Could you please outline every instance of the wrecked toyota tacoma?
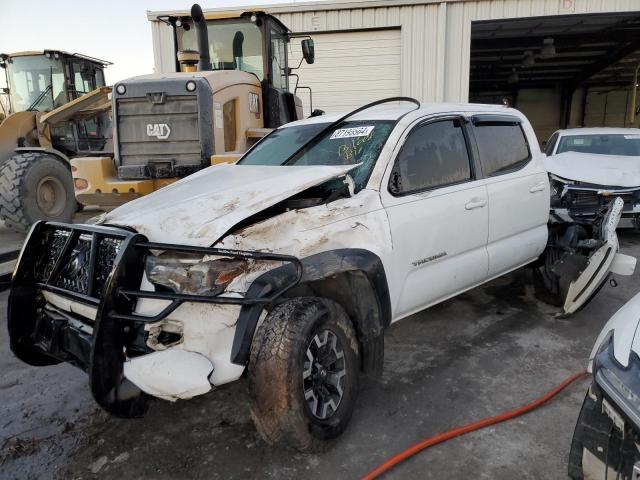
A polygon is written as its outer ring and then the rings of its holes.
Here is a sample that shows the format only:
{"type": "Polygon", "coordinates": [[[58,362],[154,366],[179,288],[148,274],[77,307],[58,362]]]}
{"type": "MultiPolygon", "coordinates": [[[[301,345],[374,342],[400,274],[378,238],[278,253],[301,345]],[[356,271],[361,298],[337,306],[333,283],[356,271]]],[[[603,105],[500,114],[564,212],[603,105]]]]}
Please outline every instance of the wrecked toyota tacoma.
{"type": "Polygon", "coordinates": [[[636,480],[640,478],[640,333],[638,329],[640,322],[640,294],[639,293],[611,317],[600,333],[591,353],[588,368],[592,375],[592,383],[585,398],[577,423],[572,441],[569,459],[569,476],[575,480],[591,479],[596,480],[603,479],[636,480]]]}
{"type": "MultiPolygon", "coordinates": [[[[86,370],[96,403],[116,416],[133,417],[143,415],[151,397],[172,400],[191,398],[248,375],[252,418],[267,442],[289,444],[301,450],[317,450],[344,431],[355,405],[360,374],[379,375],[383,367],[384,331],[391,323],[518,268],[539,261],[548,243],[549,182],[530,122],[518,111],[499,106],[426,104],[402,97],[372,103],[345,115],[325,115],[287,124],[262,139],[235,165],[216,165],[107,213],[88,226],[39,222],[31,229],[14,273],[8,318],[12,351],[32,366],[68,362],[86,370]]],[[[567,228],[581,231],[566,245],[553,244],[558,252],[548,263],[554,276],[571,275],[563,311],[570,313],[589,300],[613,269],[624,270],[632,260],[619,254],[615,229],[622,208],[616,201],[602,211],[598,225],[587,230],[566,219],[567,228]],[[582,267],[565,271],[553,267],[576,257],[582,267]]]]}

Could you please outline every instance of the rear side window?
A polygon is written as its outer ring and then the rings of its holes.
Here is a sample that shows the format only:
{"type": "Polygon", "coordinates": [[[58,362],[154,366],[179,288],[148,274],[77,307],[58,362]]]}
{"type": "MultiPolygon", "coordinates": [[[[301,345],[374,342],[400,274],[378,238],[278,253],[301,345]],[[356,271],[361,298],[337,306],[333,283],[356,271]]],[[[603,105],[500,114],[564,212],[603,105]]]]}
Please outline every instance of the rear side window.
{"type": "Polygon", "coordinates": [[[391,175],[389,189],[392,194],[398,195],[440,187],[470,180],[472,176],[470,161],[467,145],[461,122],[457,119],[449,119],[435,122],[416,127],[408,136],[397,158],[391,175]]]}
{"type": "Polygon", "coordinates": [[[519,123],[482,122],[476,124],[474,130],[479,150],[480,160],[483,166],[485,175],[489,176],[507,173],[524,166],[530,160],[530,152],[525,135],[519,123]]]}

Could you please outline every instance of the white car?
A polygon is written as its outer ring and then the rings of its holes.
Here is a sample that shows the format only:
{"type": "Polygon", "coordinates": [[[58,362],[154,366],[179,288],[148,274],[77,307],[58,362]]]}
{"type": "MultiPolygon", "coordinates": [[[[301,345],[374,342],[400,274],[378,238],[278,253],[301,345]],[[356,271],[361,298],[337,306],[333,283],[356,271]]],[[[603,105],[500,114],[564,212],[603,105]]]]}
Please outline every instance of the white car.
{"type": "MultiPolygon", "coordinates": [[[[170,400],[192,398],[248,374],[254,423],[269,443],[286,442],[302,450],[315,450],[344,431],[356,402],[359,373],[380,374],[383,363],[385,330],[391,323],[525,265],[538,261],[548,244],[549,181],[530,122],[518,111],[499,106],[423,104],[408,98],[409,106],[372,108],[398,98],[373,103],[345,115],[326,115],[284,125],[264,138],[235,165],[218,165],[194,174],[155,193],[126,204],[101,217],[96,225],[35,224],[24,246],[13,278],[8,318],[12,352],[34,366],[66,361],[87,370],[94,399],[108,411],[121,416],[143,415],[150,396],[170,400]]],[[[570,313],[586,303],[612,270],[623,272],[634,260],[619,254],[615,229],[622,205],[619,199],[586,230],[572,233],[573,221],[556,221],[552,230],[574,242],[567,246],[554,240],[545,261],[551,293],[563,297],[564,312],[570,313]],[[566,265],[581,265],[579,270],[566,269],[566,265]]]]}
{"type": "Polygon", "coordinates": [[[632,480],[640,479],[640,330],[640,294],[637,294],[609,320],[599,335],[590,356],[588,368],[593,375],[593,382],[585,398],[572,440],[569,462],[569,476],[576,480],[588,479],[601,480],[618,478],[632,480]]]}
{"type": "Polygon", "coordinates": [[[559,210],[563,209],[575,218],[591,219],[614,197],[620,196],[624,201],[623,215],[619,227],[624,228],[640,228],[640,129],[630,128],[576,128],[556,131],[546,143],[545,151],[546,155],[545,164],[550,175],[551,187],[551,205],[559,210]]]}

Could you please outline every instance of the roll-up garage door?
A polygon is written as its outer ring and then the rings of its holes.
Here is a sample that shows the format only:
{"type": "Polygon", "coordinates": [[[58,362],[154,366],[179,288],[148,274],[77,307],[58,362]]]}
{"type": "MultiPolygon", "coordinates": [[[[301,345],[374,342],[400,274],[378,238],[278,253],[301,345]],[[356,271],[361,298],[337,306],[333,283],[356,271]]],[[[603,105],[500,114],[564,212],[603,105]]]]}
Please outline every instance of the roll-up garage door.
{"type": "MultiPolygon", "coordinates": [[[[331,112],[352,110],[366,103],[385,97],[400,95],[400,57],[401,47],[400,28],[391,30],[373,30],[353,32],[323,33],[313,32],[312,36],[315,46],[315,64],[309,65],[304,62],[299,70],[295,71],[300,77],[299,85],[311,87],[313,94],[313,108],[331,112]]],[[[290,66],[297,66],[300,56],[299,39],[292,39],[290,53],[290,66]]],[[[300,88],[296,94],[302,99],[307,116],[309,112],[309,92],[300,88]]],[[[290,79],[292,91],[295,84],[295,76],[290,79]]]]}

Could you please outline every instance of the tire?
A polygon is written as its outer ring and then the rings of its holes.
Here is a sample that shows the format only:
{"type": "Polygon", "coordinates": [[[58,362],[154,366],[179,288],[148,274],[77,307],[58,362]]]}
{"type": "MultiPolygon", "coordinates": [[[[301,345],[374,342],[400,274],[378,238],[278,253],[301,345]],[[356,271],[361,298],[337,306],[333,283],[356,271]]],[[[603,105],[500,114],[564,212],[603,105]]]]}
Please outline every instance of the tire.
{"type": "Polygon", "coordinates": [[[27,152],[15,155],[7,160],[0,168],[0,217],[10,229],[27,232],[32,224],[39,220],[55,221],[67,223],[72,222],[76,207],[73,183],[69,167],[61,160],[50,154],[39,152],[27,152]]]}
{"type": "Polygon", "coordinates": [[[303,452],[322,451],[344,431],[352,415],[357,395],[360,364],[358,343],[352,323],[341,306],[330,300],[319,298],[294,298],[275,307],[267,316],[258,330],[252,343],[249,366],[249,386],[251,401],[251,415],[258,431],[268,444],[292,447],[303,452]],[[323,363],[324,352],[332,359],[327,361],[325,367],[317,368],[318,364],[323,363]],[[315,366],[310,365],[308,353],[316,359],[315,366]],[[342,388],[341,396],[336,384],[342,388]],[[313,385],[319,385],[317,391],[313,385]]]}

